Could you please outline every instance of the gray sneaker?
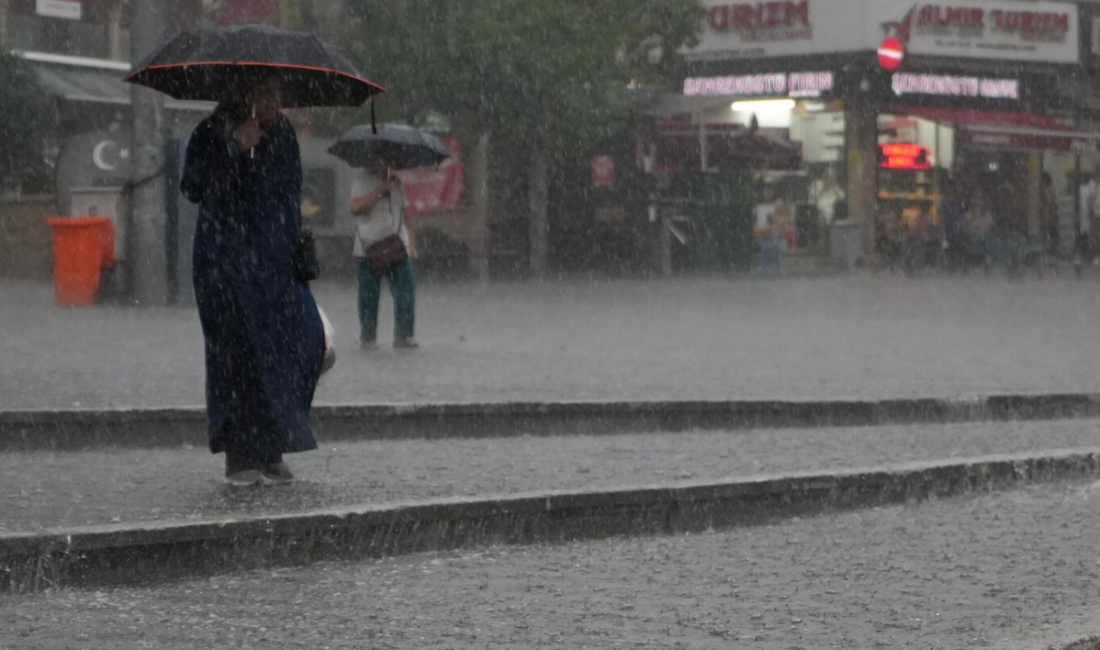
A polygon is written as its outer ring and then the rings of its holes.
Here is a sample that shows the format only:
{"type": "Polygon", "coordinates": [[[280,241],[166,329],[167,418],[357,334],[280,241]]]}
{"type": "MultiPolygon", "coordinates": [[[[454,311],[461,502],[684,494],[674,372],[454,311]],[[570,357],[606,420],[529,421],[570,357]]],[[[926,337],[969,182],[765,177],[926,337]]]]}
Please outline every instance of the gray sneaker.
{"type": "Polygon", "coordinates": [[[411,350],[419,348],[419,344],[414,338],[407,338],[405,339],[398,339],[394,341],[394,348],[400,350],[411,350]]]}
{"type": "Polygon", "coordinates": [[[369,352],[378,351],[379,347],[376,341],[362,341],[360,344],[360,350],[363,351],[369,352]]]}
{"type": "Polygon", "coordinates": [[[273,482],[280,483],[286,483],[294,480],[294,476],[289,467],[285,462],[278,462],[264,467],[261,471],[262,477],[273,482]]]}
{"type": "Polygon", "coordinates": [[[228,483],[234,486],[238,486],[243,487],[255,485],[262,483],[263,479],[263,475],[260,470],[252,469],[232,473],[226,472],[226,478],[228,483]]]}

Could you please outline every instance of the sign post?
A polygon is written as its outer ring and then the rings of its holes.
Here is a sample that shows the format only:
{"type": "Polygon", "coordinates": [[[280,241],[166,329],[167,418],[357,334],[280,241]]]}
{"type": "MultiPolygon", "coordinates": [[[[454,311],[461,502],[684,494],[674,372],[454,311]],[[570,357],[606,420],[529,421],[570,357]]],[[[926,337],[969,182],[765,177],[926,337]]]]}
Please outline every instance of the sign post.
{"type": "MultiPolygon", "coordinates": [[[[131,88],[131,103],[133,107],[133,140],[131,156],[131,178],[128,185],[131,195],[129,218],[130,283],[135,301],[142,305],[155,306],[167,304],[169,300],[166,201],[167,184],[165,173],[166,132],[163,94],[134,83],[131,88]]],[[[164,32],[165,18],[165,0],[142,0],[133,4],[133,22],[148,28],[134,30],[131,46],[133,62],[135,66],[160,44],[164,32]]]]}

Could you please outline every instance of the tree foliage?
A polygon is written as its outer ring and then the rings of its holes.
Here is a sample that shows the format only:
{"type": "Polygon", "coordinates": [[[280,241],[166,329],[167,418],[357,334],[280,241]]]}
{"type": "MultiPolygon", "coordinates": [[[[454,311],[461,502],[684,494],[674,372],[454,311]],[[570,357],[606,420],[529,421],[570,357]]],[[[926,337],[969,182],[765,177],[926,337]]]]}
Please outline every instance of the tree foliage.
{"type": "Polygon", "coordinates": [[[40,87],[34,70],[19,56],[6,52],[0,51],[0,106],[0,161],[0,186],[7,188],[17,186],[35,169],[41,167],[44,142],[49,128],[49,102],[44,92],[40,87]]]}
{"type": "Polygon", "coordinates": [[[518,143],[553,153],[566,153],[603,137],[621,125],[627,113],[626,88],[632,82],[659,82],[675,65],[680,46],[693,41],[702,10],[696,0],[539,0],[353,0],[341,28],[342,41],[361,56],[369,73],[390,88],[391,94],[380,100],[386,114],[415,119],[432,110],[448,117],[459,130],[469,133],[488,131],[499,141],[518,143]]]}

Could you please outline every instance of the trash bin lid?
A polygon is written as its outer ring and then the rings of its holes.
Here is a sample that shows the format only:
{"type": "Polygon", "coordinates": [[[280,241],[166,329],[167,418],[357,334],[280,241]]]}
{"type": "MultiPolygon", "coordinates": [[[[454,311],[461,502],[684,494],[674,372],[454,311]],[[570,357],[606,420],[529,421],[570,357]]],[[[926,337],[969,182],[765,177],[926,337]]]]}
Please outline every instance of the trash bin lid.
{"type": "Polygon", "coordinates": [[[53,217],[46,220],[48,225],[54,228],[79,228],[94,227],[111,226],[111,220],[107,217],[53,217]]]}

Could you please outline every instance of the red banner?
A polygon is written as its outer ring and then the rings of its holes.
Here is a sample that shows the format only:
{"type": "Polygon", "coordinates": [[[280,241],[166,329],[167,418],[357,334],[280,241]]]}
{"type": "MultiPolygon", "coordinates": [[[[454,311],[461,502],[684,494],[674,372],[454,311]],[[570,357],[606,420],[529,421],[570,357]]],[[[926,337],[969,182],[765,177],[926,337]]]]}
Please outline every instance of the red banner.
{"type": "Polygon", "coordinates": [[[591,163],[591,183],[593,187],[608,188],[614,187],[616,179],[616,166],[615,161],[612,157],[605,155],[599,155],[592,158],[591,163]]]}
{"type": "Polygon", "coordinates": [[[218,20],[221,25],[228,25],[240,23],[258,21],[267,17],[279,8],[279,0],[224,0],[218,20]]]}
{"type": "Polygon", "coordinates": [[[451,157],[438,166],[406,170],[397,173],[403,184],[408,200],[410,215],[423,214],[453,210],[459,206],[464,196],[465,188],[464,166],[461,157],[461,144],[457,137],[449,136],[440,138],[451,153],[451,157]]]}

